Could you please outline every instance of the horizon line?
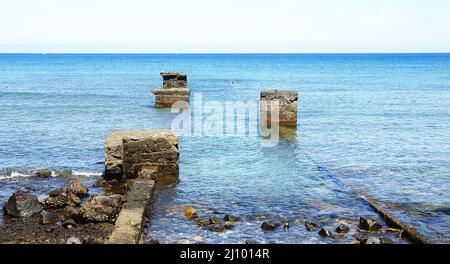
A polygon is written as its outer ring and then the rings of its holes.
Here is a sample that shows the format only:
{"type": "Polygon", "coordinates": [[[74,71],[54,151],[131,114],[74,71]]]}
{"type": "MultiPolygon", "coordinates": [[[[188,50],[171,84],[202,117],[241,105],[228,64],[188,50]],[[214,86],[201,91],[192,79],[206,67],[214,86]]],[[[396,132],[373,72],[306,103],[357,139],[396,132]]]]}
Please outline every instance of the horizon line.
{"type": "Polygon", "coordinates": [[[0,52],[0,55],[359,55],[369,55],[374,54],[372,55],[406,54],[404,55],[413,54],[450,54],[450,51],[446,52],[160,52],[162,53],[156,52],[97,52],[0,52]]]}

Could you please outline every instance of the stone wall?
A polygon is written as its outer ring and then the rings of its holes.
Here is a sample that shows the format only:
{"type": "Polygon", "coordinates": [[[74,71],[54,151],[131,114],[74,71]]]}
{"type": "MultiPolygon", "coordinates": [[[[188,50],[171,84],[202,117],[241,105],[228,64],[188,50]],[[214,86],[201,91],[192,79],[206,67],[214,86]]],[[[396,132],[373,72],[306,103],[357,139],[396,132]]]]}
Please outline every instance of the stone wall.
{"type": "Polygon", "coordinates": [[[130,179],[139,178],[143,172],[149,172],[153,174],[157,177],[174,177],[178,178],[179,172],[179,162],[178,137],[169,130],[154,130],[150,131],[119,131],[111,133],[107,138],[105,144],[105,179],[109,180],[114,179],[130,179]]]}
{"type": "Polygon", "coordinates": [[[297,126],[298,91],[276,90],[266,90],[261,92],[261,123],[270,125],[272,121],[276,122],[282,126],[297,126]],[[271,103],[278,103],[279,109],[279,115],[278,119],[275,117],[272,118],[271,113],[271,103]]]}
{"type": "Polygon", "coordinates": [[[186,102],[189,104],[190,100],[190,90],[187,83],[187,75],[183,73],[169,72],[164,72],[160,74],[163,78],[163,89],[156,89],[152,91],[156,96],[155,103],[156,108],[171,108],[175,102],[181,101],[186,102]]]}

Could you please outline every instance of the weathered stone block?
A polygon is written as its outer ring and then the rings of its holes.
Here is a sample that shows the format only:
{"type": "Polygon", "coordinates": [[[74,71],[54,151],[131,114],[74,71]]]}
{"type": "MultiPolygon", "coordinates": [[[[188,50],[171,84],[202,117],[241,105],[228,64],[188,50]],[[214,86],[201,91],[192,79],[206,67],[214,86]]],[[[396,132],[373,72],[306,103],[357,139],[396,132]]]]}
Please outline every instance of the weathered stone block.
{"type": "Polygon", "coordinates": [[[177,72],[163,72],[160,74],[163,78],[163,87],[164,89],[181,88],[188,88],[187,81],[187,76],[185,73],[177,72]]]}
{"type": "Polygon", "coordinates": [[[151,131],[120,131],[111,133],[107,138],[105,144],[105,179],[139,178],[145,172],[149,172],[146,174],[162,175],[166,174],[170,176],[178,176],[178,155],[178,137],[169,130],[155,130],[151,131]],[[124,140],[127,146],[124,149],[124,140]]]}
{"type": "Polygon", "coordinates": [[[181,101],[189,103],[190,99],[190,90],[187,84],[187,78],[186,74],[182,73],[176,73],[164,72],[160,74],[163,78],[163,89],[156,89],[152,91],[156,96],[155,102],[156,108],[171,108],[175,102],[181,101]]]}
{"type": "Polygon", "coordinates": [[[261,117],[261,123],[270,125],[272,121],[277,123],[283,126],[297,126],[298,91],[272,90],[261,91],[261,105],[260,109],[261,117]],[[271,115],[272,103],[278,104],[279,113],[277,117],[271,115]]]}

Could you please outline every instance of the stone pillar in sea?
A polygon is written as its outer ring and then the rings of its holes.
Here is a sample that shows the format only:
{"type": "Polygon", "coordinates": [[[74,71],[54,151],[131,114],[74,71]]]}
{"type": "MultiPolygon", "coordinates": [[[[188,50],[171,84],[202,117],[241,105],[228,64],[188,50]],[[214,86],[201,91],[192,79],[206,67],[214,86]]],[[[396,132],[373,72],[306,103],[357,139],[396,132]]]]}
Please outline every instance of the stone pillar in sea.
{"type": "Polygon", "coordinates": [[[167,129],[161,130],[139,131],[117,131],[110,134],[107,138],[105,144],[105,180],[120,179],[133,179],[153,177],[159,180],[177,181],[179,174],[179,151],[178,147],[179,143],[178,138],[174,133],[167,129]]]}
{"type": "Polygon", "coordinates": [[[180,101],[187,102],[189,105],[190,99],[190,90],[187,83],[187,76],[185,73],[177,72],[162,72],[161,75],[163,78],[163,87],[152,91],[156,97],[155,103],[157,108],[171,108],[174,103],[180,101]]]}
{"type": "Polygon", "coordinates": [[[260,110],[261,124],[270,126],[271,123],[274,122],[281,126],[297,127],[298,93],[297,91],[281,90],[265,90],[261,92],[260,105],[260,110]],[[278,114],[271,111],[274,110],[275,112],[278,108],[278,114]]]}

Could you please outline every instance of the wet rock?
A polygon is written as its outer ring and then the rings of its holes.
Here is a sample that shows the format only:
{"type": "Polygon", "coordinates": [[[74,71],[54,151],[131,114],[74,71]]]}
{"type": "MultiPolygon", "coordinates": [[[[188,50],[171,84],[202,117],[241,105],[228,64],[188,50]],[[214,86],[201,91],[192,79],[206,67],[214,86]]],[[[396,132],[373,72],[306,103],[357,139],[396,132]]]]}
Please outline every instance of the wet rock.
{"type": "Polygon", "coordinates": [[[363,244],[380,244],[382,243],[380,239],[375,237],[369,237],[367,240],[363,241],[363,244]]]}
{"type": "Polygon", "coordinates": [[[226,229],[225,228],[223,225],[219,224],[212,224],[207,226],[206,225],[206,229],[213,232],[222,232],[226,229]]]}
{"type": "Polygon", "coordinates": [[[42,211],[41,214],[41,224],[48,225],[53,225],[57,223],[59,219],[57,215],[55,213],[47,211],[42,211]]]}
{"type": "Polygon", "coordinates": [[[209,225],[209,220],[205,219],[197,219],[196,222],[199,227],[205,227],[209,225]]]}
{"type": "Polygon", "coordinates": [[[80,217],[80,210],[74,207],[68,206],[70,207],[67,207],[62,210],[61,217],[62,221],[67,221],[65,220],[71,219],[78,220],[80,217]]]}
{"type": "Polygon", "coordinates": [[[43,203],[44,207],[48,209],[62,209],[68,206],[76,207],[80,205],[81,203],[81,199],[69,188],[63,187],[65,188],[60,188],[56,190],[49,193],[50,197],[44,200],[43,203]]]}
{"type": "Polygon", "coordinates": [[[238,217],[231,215],[225,215],[223,220],[226,222],[237,222],[239,221],[239,217],[238,217]]]}
{"type": "Polygon", "coordinates": [[[349,232],[350,230],[350,229],[347,225],[343,224],[341,224],[336,228],[336,232],[340,234],[345,234],[349,232]]]}
{"type": "Polygon", "coordinates": [[[224,225],[225,229],[231,230],[232,229],[235,227],[235,222],[225,222],[224,225]]]}
{"type": "Polygon", "coordinates": [[[256,244],[260,244],[258,241],[254,240],[247,240],[246,239],[245,244],[249,245],[256,244]]]}
{"type": "Polygon", "coordinates": [[[189,206],[190,207],[187,207],[183,213],[183,216],[187,219],[194,219],[198,217],[197,213],[195,209],[193,207],[189,206]]]}
{"type": "Polygon", "coordinates": [[[215,216],[210,216],[209,219],[209,224],[214,225],[218,225],[222,223],[221,219],[219,217],[215,216]]]}
{"type": "Polygon", "coordinates": [[[318,229],[319,227],[319,225],[315,223],[311,222],[305,222],[305,226],[308,232],[309,231],[313,231],[318,229]]]}
{"type": "Polygon", "coordinates": [[[369,231],[379,231],[381,228],[382,230],[382,225],[374,219],[366,217],[361,217],[359,223],[359,227],[364,230],[369,231]]]}
{"type": "Polygon", "coordinates": [[[326,228],[322,228],[318,233],[320,236],[325,237],[331,237],[333,236],[331,232],[327,229],[326,228]]]}
{"type": "Polygon", "coordinates": [[[267,231],[274,230],[280,226],[281,226],[281,224],[277,222],[269,221],[264,221],[261,226],[262,229],[267,231]]]}
{"type": "Polygon", "coordinates": [[[41,169],[36,171],[36,176],[40,178],[50,178],[52,176],[53,172],[52,170],[48,169],[41,169]]]}
{"type": "Polygon", "coordinates": [[[66,244],[82,244],[82,242],[79,238],[75,237],[69,237],[71,238],[67,239],[66,244]]]}
{"type": "Polygon", "coordinates": [[[77,222],[73,219],[69,219],[65,221],[62,224],[62,226],[69,229],[72,228],[77,225],[77,222]]]}
{"type": "Polygon", "coordinates": [[[82,183],[79,181],[75,180],[71,180],[70,182],[69,180],[68,187],[70,191],[71,189],[72,193],[73,193],[79,197],[82,198],[86,196],[88,192],[88,188],[82,183]]]}
{"type": "Polygon", "coordinates": [[[395,244],[395,242],[391,239],[387,237],[384,237],[380,238],[381,243],[384,244],[395,244]]]}
{"type": "Polygon", "coordinates": [[[7,202],[3,208],[5,214],[15,217],[19,217],[28,218],[40,212],[41,212],[42,208],[36,196],[27,193],[23,191],[18,191],[12,195],[7,202]]]}
{"type": "Polygon", "coordinates": [[[118,195],[113,195],[109,196],[95,196],[91,198],[85,203],[83,205],[81,209],[81,215],[84,220],[91,222],[109,222],[114,223],[117,218],[120,211],[123,203],[122,196],[118,195]]]}

